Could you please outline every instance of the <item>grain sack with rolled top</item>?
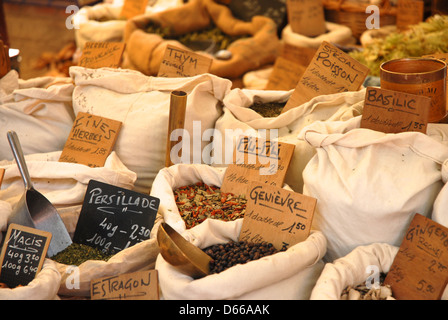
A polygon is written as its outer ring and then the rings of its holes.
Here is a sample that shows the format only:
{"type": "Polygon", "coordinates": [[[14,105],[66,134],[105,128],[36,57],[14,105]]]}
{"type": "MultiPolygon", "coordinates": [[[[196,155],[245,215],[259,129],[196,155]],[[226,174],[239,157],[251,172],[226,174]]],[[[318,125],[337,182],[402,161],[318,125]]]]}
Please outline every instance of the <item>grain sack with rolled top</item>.
{"type": "Polygon", "coordinates": [[[213,30],[218,32],[220,37],[225,37],[229,45],[223,44],[209,49],[207,53],[202,47],[197,51],[212,58],[212,63],[209,72],[218,76],[226,78],[237,78],[250,71],[274,62],[278,52],[280,43],[277,33],[277,24],[271,19],[264,16],[254,16],[250,22],[245,22],[235,18],[229,8],[212,0],[193,0],[182,6],[155,13],[147,14],[128,20],[124,33],[124,40],[127,44],[122,67],[137,70],[147,75],[157,75],[161,63],[167,46],[170,44],[185,49],[196,51],[180,41],[180,37],[193,33],[213,30]],[[214,53],[224,48],[231,53],[231,58],[218,59],[214,53]],[[159,33],[155,33],[154,29],[158,29],[159,33]]]}

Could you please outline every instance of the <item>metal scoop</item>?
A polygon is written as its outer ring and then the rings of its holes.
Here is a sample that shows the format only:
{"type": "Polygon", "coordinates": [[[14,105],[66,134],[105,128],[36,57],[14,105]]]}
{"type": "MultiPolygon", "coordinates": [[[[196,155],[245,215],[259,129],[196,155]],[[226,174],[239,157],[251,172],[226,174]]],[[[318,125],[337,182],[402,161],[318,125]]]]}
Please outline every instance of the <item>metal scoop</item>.
{"type": "Polygon", "coordinates": [[[8,225],[14,223],[53,233],[52,238],[47,253],[50,258],[67,247],[72,243],[70,236],[59,214],[53,205],[49,201],[49,200],[36,190],[33,187],[18,136],[13,130],[7,133],[8,140],[12,150],[20,172],[24,182],[26,190],[24,194],[15,207],[8,220],[8,225]]]}

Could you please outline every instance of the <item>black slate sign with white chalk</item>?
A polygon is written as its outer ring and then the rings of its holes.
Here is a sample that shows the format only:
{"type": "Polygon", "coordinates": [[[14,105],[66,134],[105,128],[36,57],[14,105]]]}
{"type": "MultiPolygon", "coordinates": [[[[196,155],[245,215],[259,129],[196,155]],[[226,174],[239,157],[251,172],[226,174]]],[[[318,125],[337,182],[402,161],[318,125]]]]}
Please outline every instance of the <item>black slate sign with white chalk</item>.
{"type": "Polygon", "coordinates": [[[73,238],[73,243],[84,244],[99,249],[108,254],[115,254],[122,250],[145,240],[149,239],[151,230],[154,224],[160,201],[159,199],[154,197],[94,180],[91,180],[89,183],[73,238]]]}

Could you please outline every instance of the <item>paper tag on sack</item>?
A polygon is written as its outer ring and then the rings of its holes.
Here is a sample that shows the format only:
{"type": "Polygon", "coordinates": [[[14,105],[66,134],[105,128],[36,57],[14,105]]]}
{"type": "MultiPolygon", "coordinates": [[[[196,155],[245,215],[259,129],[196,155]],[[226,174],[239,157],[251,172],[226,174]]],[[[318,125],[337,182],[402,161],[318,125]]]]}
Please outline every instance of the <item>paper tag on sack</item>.
{"type": "Polygon", "coordinates": [[[398,252],[385,279],[385,283],[391,286],[393,297],[399,300],[440,300],[448,282],[448,228],[447,228],[424,216],[419,214],[415,214],[401,244],[398,252]]]}
{"type": "Polygon", "coordinates": [[[357,91],[363,83],[369,72],[369,68],[354,59],[344,52],[328,42],[323,41],[313,58],[313,59],[305,71],[282,112],[283,113],[292,108],[297,107],[317,96],[352,91],[357,91]]]}
{"type": "Polygon", "coordinates": [[[59,161],[64,162],[77,163],[86,165],[90,167],[102,167],[113,149],[119,132],[121,128],[122,122],[82,112],[78,112],[70,133],[62,151],[59,161]]]}
{"type": "Polygon", "coordinates": [[[310,233],[313,218],[317,200],[311,197],[277,187],[271,186],[257,182],[250,182],[248,189],[246,211],[244,216],[243,223],[238,241],[245,241],[257,243],[265,241],[272,244],[277,250],[287,249],[291,246],[307,239],[310,233]]]}
{"type": "Polygon", "coordinates": [[[262,139],[250,136],[242,136],[237,140],[234,152],[234,162],[227,167],[223,180],[221,188],[222,192],[229,192],[238,195],[246,195],[248,186],[251,181],[256,181],[274,186],[282,187],[294,152],[295,145],[281,142],[262,139]]]}
{"type": "Polygon", "coordinates": [[[79,65],[86,68],[103,68],[101,67],[117,68],[120,66],[122,57],[125,47],[125,42],[86,42],[81,55],[79,65]]]}
{"type": "Polygon", "coordinates": [[[5,170],[4,168],[0,168],[0,187],[1,187],[5,171],[5,170]]]}
{"type": "Polygon", "coordinates": [[[291,61],[306,67],[310,64],[317,50],[316,48],[303,47],[290,44],[286,43],[282,43],[279,55],[284,58],[291,61]]]}
{"type": "Polygon", "coordinates": [[[0,257],[0,283],[4,283],[10,288],[14,288],[18,286],[27,286],[36,276],[40,272],[47,254],[48,249],[52,236],[50,232],[36,229],[17,224],[10,224],[8,228],[0,257]]]}
{"type": "Polygon", "coordinates": [[[92,300],[159,300],[158,270],[146,270],[144,271],[139,271],[132,273],[121,274],[99,278],[91,281],[90,292],[90,296],[92,300]]]}
{"type": "Polygon", "coordinates": [[[431,98],[424,96],[411,94],[372,87],[367,87],[360,127],[374,130],[386,133],[397,133],[411,131],[426,133],[430,106],[431,106],[431,98]]]}
{"type": "Polygon", "coordinates": [[[1,78],[7,74],[10,70],[9,51],[10,50],[6,50],[2,40],[0,40],[0,78],[1,78]]]}
{"type": "Polygon", "coordinates": [[[269,77],[265,90],[281,90],[288,91],[293,89],[296,87],[299,80],[306,68],[306,67],[291,61],[279,56],[276,60],[271,73],[269,77]]]}
{"type": "Polygon", "coordinates": [[[190,77],[209,72],[213,60],[206,56],[187,50],[170,45],[167,45],[158,73],[157,77],[190,77]]]}
{"type": "Polygon", "coordinates": [[[146,10],[149,0],[124,0],[124,2],[121,10],[120,17],[124,17],[126,19],[130,19],[136,16],[144,14],[146,10]]]}
{"type": "Polygon", "coordinates": [[[314,37],[326,33],[326,27],[324,13],[324,9],[322,0],[287,0],[286,3],[288,19],[289,24],[293,32],[299,34],[309,37],[314,37]]]}
{"type": "Polygon", "coordinates": [[[408,29],[410,25],[415,25],[423,21],[424,17],[424,1],[418,0],[398,0],[397,4],[396,25],[398,30],[403,31],[408,29]]]}

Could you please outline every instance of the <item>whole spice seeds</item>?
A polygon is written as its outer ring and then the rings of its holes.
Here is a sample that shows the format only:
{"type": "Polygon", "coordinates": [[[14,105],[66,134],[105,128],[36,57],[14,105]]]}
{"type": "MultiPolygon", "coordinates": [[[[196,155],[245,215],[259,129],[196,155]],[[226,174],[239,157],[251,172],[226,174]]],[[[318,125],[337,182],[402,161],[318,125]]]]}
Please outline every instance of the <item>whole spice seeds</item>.
{"type": "Polygon", "coordinates": [[[91,247],[87,245],[73,243],[67,247],[67,248],[53,256],[51,259],[57,262],[68,265],[73,265],[78,266],[84,262],[90,260],[98,260],[107,261],[111,256],[103,253],[101,250],[91,247]]]}
{"type": "Polygon", "coordinates": [[[280,115],[283,109],[286,104],[286,102],[265,102],[267,103],[259,102],[254,102],[249,108],[253,110],[258,113],[264,117],[276,117],[280,115]]]}
{"type": "Polygon", "coordinates": [[[225,221],[232,221],[244,216],[247,201],[244,196],[237,196],[231,193],[223,193],[217,186],[210,186],[202,182],[199,182],[195,184],[178,188],[174,190],[175,200],[180,214],[186,225],[187,230],[199,224],[208,218],[217,219],[225,221]]]}
{"type": "Polygon", "coordinates": [[[392,291],[389,285],[384,284],[385,275],[383,273],[380,277],[380,284],[379,288],[372,287],[368,288],[366,284],[361,284],[355,287],[349,286],[343,290],[341,296],[341,300],[395,300],[392,295],[392,291]]]}
{"type": "Polygon", "coordinates": [[[202,250],[213,259],[210,263],[210,274],[218,273],[238,264],[242,264],[262,258],[279,252],[271,243],[264,242],[256,243],[252,243],[244,241],[235,242],[233,241],[227,242],[229,243],[213,245],[202,250]]]}

